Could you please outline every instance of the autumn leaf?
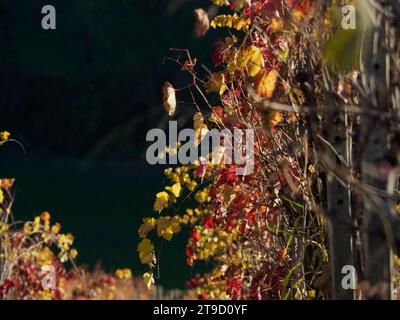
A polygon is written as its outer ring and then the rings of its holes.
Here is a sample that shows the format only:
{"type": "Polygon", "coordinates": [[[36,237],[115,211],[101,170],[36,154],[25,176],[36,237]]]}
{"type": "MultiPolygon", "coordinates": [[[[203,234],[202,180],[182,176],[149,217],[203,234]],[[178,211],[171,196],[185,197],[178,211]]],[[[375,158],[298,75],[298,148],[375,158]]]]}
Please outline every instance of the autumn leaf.
{"type": "Polygon", "coordinates": [[[172,193],[175,197],[179,197],[181,192],[182,188],[180,183],[176,183],[171,187],[171,191],[172,193]]]}
{"type": "Polygon", "coordinates": [[[165,82],[165,83],[162,89],[163,99],[163,104],[165,111],[169,114],[167,115],[172,116],[175,114],[176,108],[176,99],[175,90],[173,86],[168,82],[165,82]]]}
{"type": "Polygon", "coordinates": [[[217,5],[218,6],[228,6],[230,4],[229,1],[230,0],[212,0],[213,4],[217,5]]]}
{"type": "Polygon", "coordinates": [[[217,16],[212,20],[211,25],[212,28],[223,27],[231,28],[237,30],[247,30],[249,26],[251,23],[251,19],[244,16],[239,16],[235,13],[234,15],[221,15],[217,16]]]}
{"type": "Polygon", "coordinates": [[[274,110],[269,110],[266,115],[264,120],[267,126],[275,126],[283,121],[283,116],[281,112],[274,110]]]}
{"type": "Polygon", "coordinates": [[[165,217],[161,217],[157,222],[157,234],[159,237],[163,237],[165,239],[169,241],[171,240],[174,233],[172,228],[171,225],[171,217],[167,216],[165,217]]]}
{"type": "Polygon", "coordinates": [[[155,282],[154,277],[152,273],[144,273],[143,276],[144,281],[148,289],[150,290],[152,285],[156,283],[155,282]]]}
{"type": "Polygon", "coordinates": [[[4,132],[0,132],[0,144],[4,143],[5,142],[9,139],[10,133],[7,131],[2,131],[4,132]]]}
{"type": "Polygon", "coordinates": [[[168,207],[168,203],[169,197],[168,193],[164,191],[157,193],[156,198],[156,200],[153,207],[153,210],[160,213],[164,208],[168,207]]]}
{"type": "Polygon", "coordinates": [[[204,37],[209,29],[210,27],[210,23],[208,15],[206,11],[200,8],[199,9],[195,9],[194,12],[196,19],[195,31],[197,37],[204,37]]]}
{"type": "Polygon", "coordinates": [[[221,96],[228,88],[225,83],[225,77],[223,72],[216,72],[218,73],[213,73],[207,82],[206,81],[205,87],[208,92],[215,92],[220,94],[221,96]]]}
{"type": "Polygon", "coordinates": [[[198,191],[195,195],[195,200],[200,203],[204,203],[208,200],[209,196],[207,191],[205,190],[200,190],[202,191],[198,191]]]}
{"type": "Polygon", "coordinates": [[[264,74],[261,79],[258,86],[257,90],[257,94],[261,97],[266,98],[270,98],[272,97],[275,90],[278,76],[277,72],[275,70],[271,70],[270,72],[264,74]]]}
{"type": "Polygon", "coordinates": [[[155,262],[154,247],[150,240],[148,239],[143,239],[138,245],[137,250],[139,253],[139,257],[142,264],[148,264],[152,267],[155,262]]]}
{"type": "Polygon", "coordinates": [[[181,220],[179,216],[175,216],[171,218],[170,216],[164,216],[166,217],[162,217],[157,220],[157,235],[169,241],[171,240],[173,235],[181,230],[180,224],[181,220]]]}
{"type": "Polygon", "coordinates": [[[273,18],[271,22],[271,31],[274,32],[281,32],[283,30],[284,24],[283,20],[278,18],[273,18]]]}
{"type": "Polygon", "coordinates": [[[257,76],[265,66],[264,58],[261,49],[253,45],[245,48],[239,53],[237,64],[237,67],[241,68],[245,68],[250,76],[253,77],[257,76]]]}
{"type": "Polygon", "coordinates": [[[0,184],[1,188],[3,188],[7,190],[11,190],[10,189],[13,185],[15,181],[15,179],[11,179],[8,178],[4,179],[0,179],[0,184]]]}
{"type": "Polygon", "coordinates": [[[153,218],[145,218],[143,219],[143,223],[140,227],[138,232],[140,238],[145,238],[152,229],[154,229],[154,228],[156,224],[156,220],[153,218]]]}
{"type": "Polygon", "coordinates": [[[127,280],[132,278],[132,271],[130,269],[126,268],[122,269],[117,269],[115,272],[115,276],[119,279],[123,279],[127,280]]]}

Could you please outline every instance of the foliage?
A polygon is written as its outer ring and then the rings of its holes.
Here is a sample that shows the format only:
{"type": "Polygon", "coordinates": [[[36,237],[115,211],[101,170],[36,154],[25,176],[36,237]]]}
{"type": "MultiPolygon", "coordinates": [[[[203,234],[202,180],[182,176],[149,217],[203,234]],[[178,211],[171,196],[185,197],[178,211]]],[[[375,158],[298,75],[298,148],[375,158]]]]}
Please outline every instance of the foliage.
{"type": "Polygon", "coordinates": [[[11,210],[13,199],[12,187],[14,182],[12,179],[1,179],[1,192],[2,196],[0,218],[0,276],[0,299],[59,299],[63,296],[59,286],[60,279],[66,275],[66,270],[62,263],[69,261],[73,262],[79,252],[72,247],[74,239],[73,235],[61,233],[61,225],[57,223],[51,225],[51,217],[48,212],[44,212],[39,216],[35,217],[33,221],[29,221],[24,223],[13,220],[11,210]],[[43,287],[42,280],[49,274],[50,270],[54,270],[55,287],[52,289],[43,287]]]}
{"type": "MultiPolygon", "coordinates": [[[[186,249],[187,263],[190,267],[198,261],[205,261],[213,269],[203,275],[197,275],[186,285],[196,291],[200,299],[332,299],[328,225],[343,224],[329,208],[329,176],[340,185],[347,184],[355,199],[368,202],[369,197],[361,169],[338,153],[335,146],[341,138],[339,133],[331,140],[332,125],[351,136],[354,145],[350,156],[359,161],[365,142],[359,134],[364,112],[360,106],[374,101],[375,110],[381,108],[365,80],[369,75],[364,63],[372,61],[368,46],[364,47],[365,59],[360,52],[366,34],[370,36],[371,26],[368,15],[361,14],[362,28],[354,32],[341,28],[341,9],[346,1],[281,0],[233,1],[213,1],[213,5],[223,7],[224,14],[216,15],[209,26],[226,30],[225,38],[216,40],[211,52],[215,70],[211,71],[202,66],[208,74],[206,79],[200,78],[197,66],[197,59],[193,59],[187,49],[172,49],[187,54],[182,62],[182,56],[172,59],[193,78],[191,84],[174,92],[189,89],[194,109],[193,126],[197,133],[197,144],[203,140],[207,131],[213,129],[253,129],[255,133],[254,172],[246,176],[237,176],[236,169],[240,166],[224,163],[224,155],[216,162],[199,161],[193,164],[167,169],[165,173],[169,183],[156,197],[154,208],[157,216],[144,219],[138,235],[143,239],[138,247],[139,255],[147,257],[141,261],[151,267],[145,278],[149,286],[159,276],[156,249],[151,240],[151,232],[168,241],[185,226],[191,230],[186,249]],[[173,192],[174,186],[179,186],[179,192],[173,192]],[[191,209],[181,210],[185,203],[191,209]],[[232,13],[226,13],[228,5],[232,13]],[[354,146],[359,140],[362,146],[354,146]]],[[[365,281],[360,280],[356,292],[362,298],[371,297],[378,290],[365,281]]],[[[398,132],[398,119],[395,111],[390,116],[391,120],[381,125],[390,127],[394,137],[398,132]]],[[[360,206],[354,205],[357,216],[352,219],[351,226],[362,224],[364,204],[360,206]]],[[[391,228],[398,228],[399,219],[391,208],[391,222],[391,228]]],[[[376,84],[372,76],[371,85],[383,89],[384,83],[376,84]]],[[[399,61],[395,51],[390,51],[392,61],[399,61]]],[[[387,70],[385,75],[398,79],[392,70],[387,70]]],[[[363,13],[366,1],[362,1],[357,8],[363,13]]],[[[390,142],[392,151],[399,148],[390,142]]],[[[389,158],[398,157],[395,151],[389,158]]],[[[363,255],[362,249],[353,249],[363,255]]],[[[395,89],[386,88],[388,94],[395,89]]],[[[393,164],[390,170],[397,170],[393,164]]],[[[380,205],[379,210],[387,210],[380,205]]]]}
{"type": "MultiPolygon", "coordinates": [[[[255,130],[255,172],[247,176],[237,176],[235,165],[226,165],[223,159],[218,163],[202,162],[168,169],[164,172],[170,184],[164,190],[157,194],[154,206],[157,216],[144,219],[138,233],[143,239],[137,247],[142,262],[149,265],[150,269],[145,278],[149,285],[153,281],[156,264],[156,250],[150,238],[151,231],[168,242],[185,226],[191,229],[186,251],[187,263],[191,266],[197,261],[212,261],[213,269],[203,276],[198,275],[187,284],[198,291],[198,298],[217,299],[280,299],[295,298],[300,299],[315,298],[317,289],[313,282],[328,260],[324,219],[306,209],[314,205],[318,198],[318,190],[314,190],[319,175],[311,157],[305,160],[303,155],[293,149],[293,141],[300,141],[297,131],[306,115],[293,112],[295,107],[299,107],[305,103],[307,93],[299,77],[304,72],[307,56],[307,49],[313,41],[324,39],[329,33],[329,27],[324,25],[324,15],[322,9],[312,1],[283,1],[212,1],[216,5],[223,6],[230,5],[234,15],[218,15],[210,22],[213,28],[223,27],[235,31],[222,40],[216,40],[211,56],[217,69],[204,82],[196,76],[196,64],[187,51],[187,61],[176,60],[183,70],[191,74],[194,80],[189,90],[196,89],[204,99],[207,111],[198,109],[194,116],[194,126],[201,142],[205,131],[215,128],[251,128],[255,130]],[[175,205],[178,199],[185,200],[191,197],[197,204],[184,212],[175,205]],[[308,271],[301,267],[310,249],[315,262],[308,271]],[[202,90],[219,95],[219,102],[211,104],[202,90]],[[289,113],[273,107],[273,103],[280,105],[291,104],[289,113]]],[[[322,88],[316,86],[313,93],[322,92],[322,88]]]]}
{"type": "MultiPolygon", "coordinates": [[[[75,263],[78,252],[73,246],[74,238],[71,233],[61,233],[61,225],[57,223],[51,224],[51,216],[49,212],[44,212],[30,221],[24,222],[15,220],[12,213],[12,206],[14,198],[14,179],[0,179],[0,300],[18,299],[31,300],[45,299],[66,300],[111,300],[183,298],[185,293],[179,292],[165,293],[155,288],[149,291],[143,283],[142,279],[133,278],[131,270],[126,268],[116,270],[114,275],[106,273],[99,267],[92,271],[75,263]]],[[[2,132],[0,135],[1,143],[9,142],[9,132],[2,132]]]]}

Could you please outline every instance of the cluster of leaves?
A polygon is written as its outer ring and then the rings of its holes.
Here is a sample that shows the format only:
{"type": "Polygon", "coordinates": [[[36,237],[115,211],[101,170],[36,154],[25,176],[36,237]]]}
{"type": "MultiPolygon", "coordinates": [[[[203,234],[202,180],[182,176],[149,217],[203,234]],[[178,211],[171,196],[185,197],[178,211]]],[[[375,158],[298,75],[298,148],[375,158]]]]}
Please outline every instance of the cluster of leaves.
{"type": "MultiPolygon", "coordinates": [[[[72,235],[60,233],[61,227],[58,223],[51,225],[49,212],[44,212],[33,220],[25,223],[14,221],[11,210],[13,202],[13,195],[12,188],[14,183],[14,179],[0,179],[0,299],[61,299],[62,293],[57,281],[65,275],[66,271],[62,263],[74,259],[78,253],[72,246],[74,240],[72,235]],[[42,284],[47,276],[51,269],[55,280],[53,291],[42,284]],[[58,256],[54,252],[53,247],[58,249],[58,256]]],[[[4,130],[0,135],[0,145],[13,140],[9,139],[10,133],[4,130]]]]}
{"type": "MultiPolygon", "coordinates": [[[[59,223],[52,224],[50,212],[44,212],[29,222],[15,221],[12,212],[14,179],[0,179],[0,300],[13,299],[35,300],[39,299],[88,300],[115,300],[167,298],[167,295],[155,289],[150,291],[144,286],[143,281],[133,278],[131,269],[117,269],[114,275],[105,273],[99,267],[92,271],[87,270],[87,268],[76,265],[77,250],[73,248],[74,236],[69,233],[61,233],[61,227],[59,223]],[[67,263],[71,264],[73,268],[67,267],[67,263]]],[[[12,140],[8,131],[0,132],[0,145],[12,140]]],[[[177,297],[182,297],[182,293],[178,293],[177,297]]]]}
{"type": "MultiPolygon", "coordinates": [[[[131,270],[126,268],[116,270],[114,274],[107,274],[99,267],[92,271],[76,264],[77,250],[72,247],[74,240],[73,234],[67,233],[61,233],[61,227],[59,223],[52,224],[50,213],[44,212],[31,221],[23,222],[15,221],[11,212],[13,200],[13,179],[0,179],[0,300],[9,299],[16,300],[43,300],[119,300],[169,298],[170,292],[163,292],[155,288],[148,290],[141,279],[133,278],[131,270]],[[73,268],[67,266],[68,262],[73,268]]],[[[176,292],[172,298],[183,298],[183,292],[176,292]]],[[[2,141],[7,141],[8,137],[2,141]]],[[[0,137],[4,134],[0,133],[0,137]]]]}
{"type": "MultiPolygon", "coordinates": [[[[348,183],[356,196],[366,201],[365,190],[359,189],[361,168],[353,168],[340,158],[341,166],[330,159],[341,157],[335,148],[341,138],[340,134],[330,137],[335,130],[354,133],[360,131],[361,101],[367,102],[372,98],[365,94],[365,69],[359,59],[359,51],[343,52],[344,47],[361,44],[360,31],[342,30],[340,11],[347,1],[289,0],[212,0],[213,5],[230,8],[233,13],[217,15],[209,24],[212,28],[223,28],[228,31],[225,38],[217,39],[212,50],[212,57],[216,70],[208,72],[207,80],[200,79],[196,67],[196,59],[192,59],[187,49],[173,49],[187,54],[187,60],[182,62],[180,55],[174,61],[192,76],[192,84],[188,86],[196,111],[193,120],[198,140],[202,141],[209,129],[253,129],[255,134],[254,172],[246,176],[236,175],[238,166],[225,164],[223,155],[217,163],[200,162],[165,172],[173,185],[179,184],[180,196],[185,200],[193,195],[198,205],[184,213],[174,206],[177,196],[170,187],[157,195],[155,209],[162,217],[145,219],[141,230],[151,230],[162,223],[164,210],[174,212],[167,220],[173,222],[166,238],[162,232],[156,233],[168,241],[185,224],[191,228],[186,253],[189,266],[200,260],[211,262],[213,270],[188,282],[188,287],[195,288],[200,298],[261,299],[306,299],[331,297],[327,223],[342,223],[327,209],[327,194],[326,185],[330,183],[326,177],[327,172],[341,183],[348,183]],[[194,190],[186,187],[186,181],[193,182],[194,190]],[[357,59],[346,59],[347,53],[351,58],[356,53],[357,59]]],[[[177,107],[175,94],[182,89],[172,90],[173,86],[168,83],[169,92],[164,91],[164,106],[170,116],[175,116],[177,107]]],[[[156,263],[154,244],[143,233],[145,246],[138,246],[139,253],[145,252],[149,258],[146,262],[152,270],[156,263]]],[[[202,33],[208,25],[207,18],[198,16],[196,28],[201,27],[202,33]]],[[[144,276],[149,285],[154,282],[153,270],[144,276]]],[[[362,224],[362,208],[358,208],[357,224],[362,224]]],[[[369,30],[365,21],[359,30],[369,30]]],[[[360,287],[361,297],[366,291],[360,287]]],[[[363,151],[354,147],[355,153],[363,151]]]]}
{"type": "MultiPolygon", "coordinates": [[[[214,5],[230,7],[235,13],[216,16],[211,22],[210,26],[228,28],[229,34],[225,39],[217,39],[212,50],[212,56],[216,70],[204,81],[198,78],[195,71],[196,61],[192,60],[188,52],[186,62],[175,59],[181,68],[192,75],[194,81],[189,90],[196,89],[206,103],[207,113],[194,101],[197,111],[192,119],[200,142],[210,128],[251,129],[255,130],[254,173],[240,177],[236,173],[237,165],[225,164],[222,156],[218,163],[205,161],[166,170],[165,175],[172,184],[156,195],[154,210],[159,216],[145,218],[138,232],[142,240],[138,246],[141,262],[149,265],[150,271],[143,276],[149,287],[155,281],[154,269],[157,265],[155,247],[148,236],[153,229],[157,236],[169,241],[185,225],[191,229],[186,251],[188,266],[200,260],[213,262],[214,269],[203,276],[198,275],[187,284],[191,288],[196,289],[200,298],[215,299],[283,299],[292,298],[305,299],[316,297],[315,280],[328,260],[326,241],[325,223],[323,219],[307,210],[307,203],[316,204],[315,193],[311,188],[312,183],[318,180],[318,172],[311,159],[304,161],[297,152],[293,152],[293,141],[298,141],[298,125],[304,117],[293,109],[305,104],[306,96],[300,76],[305,60],[303,36],[306,32],[310,42],[323,37],[327,17],[318,15],[312,0],[293,0],[225,1],[213,0],[214,5]],[[183,212],[174,205],[179,197],[183,199],[194,198],[196,206],[183,212]],[[308,264],[310,270],[305,270],[303,263],[310,251],[315,263],[308,264]],[[203,89],[217,102],[209,102],[203,89]],[[289,106],[291,113],[275,106],[289,106]],[[163,215],[170,210],[173,214],[163,215]]],[[[164,91],[164,105],[170,115],[175,115],[176,103],[175,92],[164,91]],[[165,101],[174,101],[173,106],[165,101]]],[[[322,89],[316,88],[314,94],[322,89]]]]}
{"type": "Polygon", "coordinates": [[[33,221],[23,222],[13,221],[11,210],[13,200],[12,187],[15,180],[3,178],[0,182],[1,207],[0,216],[0,276],[0,298],[29,299],[59,299],[63,296],[59,284],[60,279],[66,275],[66,270],[62,263],[74,260],[78,254],[77,250],[72,247],[74,239],[73,235],[61,233],[61,225],[57,223],[51,225],[51,217],[48,212],[44,212],[39,216],[35,217],[33,221]],[[52,289],[43,285],[45,279],[49,276],[51,271],[55,282],[52,289]]]}
{"type": "MultiPolygon", "coordinates": [[[[86,268],[81,267],[71,270],[61,280],[60,286],[63,292],[62,298],[66,300],[133,300],[164,299],[169,298],[169,292],[165,293],[159,288],[153,288],[149,291],[144,284],[142,279],[133,277],[130,269],[117,269],[114,274],[105,273],[99,265],[95,270],[89,272],[86,268]]],[[[179,298],[183,296],[183,292],[177,292],[174,298],[179,298]]]]}

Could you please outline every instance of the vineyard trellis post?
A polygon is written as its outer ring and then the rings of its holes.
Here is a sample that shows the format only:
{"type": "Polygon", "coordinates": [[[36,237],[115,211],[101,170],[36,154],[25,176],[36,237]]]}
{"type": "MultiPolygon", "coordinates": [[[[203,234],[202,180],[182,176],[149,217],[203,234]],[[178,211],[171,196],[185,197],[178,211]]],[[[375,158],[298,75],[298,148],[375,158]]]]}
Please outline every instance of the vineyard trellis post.
{"type": "MultiPolygon", "coordinates": [[[[330,171],[327,175],[327,204],[329,216],[330,248],[330,265],[331,273],[332,299],[349,300],[355,299],[355,292],[350,288],[343,287],[342,282],[343,275],[342,271],[345,266],[354,266],[354,239],[352,225],[353,224],[351,195],[350,186],[342,181],[338,181],[330,171]]],[[[347,113],[335,113],[331,118],[332,123],[328,131],[328,138],[336,153],[330,152],[332,160],[339,167],[345,166],[349,168],[352,162],[352,132],[347,113]]]]}
{"type": "Polygon", "coordinates": [[[366,40],[365,47],[370,51],[369,58],[364,65],[368,78],[369,89],[373,99],[365,102],[365,108],[378,111],[379,116],[375,117],[363,116],[361,123],[361,136],[365,144],[361,166],[362,172],[362,183],[366,186],[368,197],[364,199],[363,226],[362,230],[364,277],[373,292],[369,298],[378,299],[393,299],[392,275],[392,257],[391,246],[394,242],[389,238],[393,230],[390,224],[391,209],[394,205],[385,192],[388,184],[387,174],[380,174],[384,162],[389,150],[390,127],[384,119],[383,114],[390,112],[391,108],[390,94],[391,90],[391,74],[390,70],[391,60],[388,50],[389,44],[388,40],[391,20],[383,12],[390,9],[390,6],[376,6],[384,2],[370,1],[365,5],[372,25],[371,38],[366,40]]]}
{"type": "Polygon", "coordinates": [[[398,243],[398,219],[395,215],[394,208],[395,202],[389,191],[389,175],[383,168],[388,165],[388,157],[391,151],[391,138],[393,134],[393,125],[387,117],[395,108],[400,106],[399,73],[398,65],[399,61],[398,39],[400,24],[400,1],[368,0],[361,5],[364,22],[362,34],[360,57],[361,75],[361,86],[356,89],[360,92],[362,112],[354,118],[344,111],[328,116],[327,136],[332,149],[328,152],[330,161],[338,170],[347,174],[347,179],[341,179],[337,172],[327,171],[327,208],[329,219],[330,258],[332,293],[332,299],[355,299],[355,291],[348,288],[344,288],[342,282],[343,277],[342,268],[347,265],[354,266],[358,273],[359,282],[364,282],[367,286],[361,286],[364,299],[393,299],[392,269],[393,265],[393,255],[392,250],[398,243]],[[359,184],[351,178],[354,173],[353,168],[359,168],[361,175],[359,184]],[[355,119],[360,131],[356,134],[352,126],[355,119]],[[356,239],[361,239],[361,246],[356,246],[356,239]],[[362,213],[357,221],[355,212],[362,213]],[[356,223],[360,223],[359,229],[356,223]]]}

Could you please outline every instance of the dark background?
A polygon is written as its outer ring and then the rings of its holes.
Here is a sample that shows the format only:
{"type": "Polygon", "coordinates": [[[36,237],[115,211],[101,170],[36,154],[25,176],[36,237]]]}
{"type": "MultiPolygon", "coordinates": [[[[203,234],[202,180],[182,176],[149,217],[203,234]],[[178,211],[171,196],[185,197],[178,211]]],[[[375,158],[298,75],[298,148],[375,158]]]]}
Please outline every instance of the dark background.
{"type": "MultiPolygon", "coordinates": [[[[145,135],[150,128],[166,126],[168,119],[162,108],[161,88],[164,81],[169,81],[177,87],[186,85],[190,79],[172,62],[163,62],[163,57],[174,57],[169,48],[189,48],[193,56],[211,68],[210,49],[217,35],[213,31],[202,39],[195,39],[193,10],[198,7],[209,7],[209,0],[45,0],[0,0],[0,130],[10,131],[26,150],[26,159],[22,148],[13,142],[0,147],[0,177],[16,177],[16,199],[14,213],[17,220],[30,218],[44,210],[50,211],[54,219],[63,225],[63,229],[76,235],[76,245],[80,253],[78,262],[93,266],[99,261],[108,272],[117,267],[131,267],[137,276],[144,270],[137,258],[136,246],[138,241],[137,230],[143,217],[151,215],[155,193],[163,188],[162,168],[147,166],[144,156],[146,146],[145,135]],[[47,4],[54,5],[57,11],[57,30],[43,30],[41,8],[47,4]]],[[[161,284],[167,287],[181,287],[192,271],[185,267],[185,232],[176,240],[164,245],[161,255],[161,284]]],[[[183,105],[178,114],[194,112],[193,106],[183,105]]]]}

